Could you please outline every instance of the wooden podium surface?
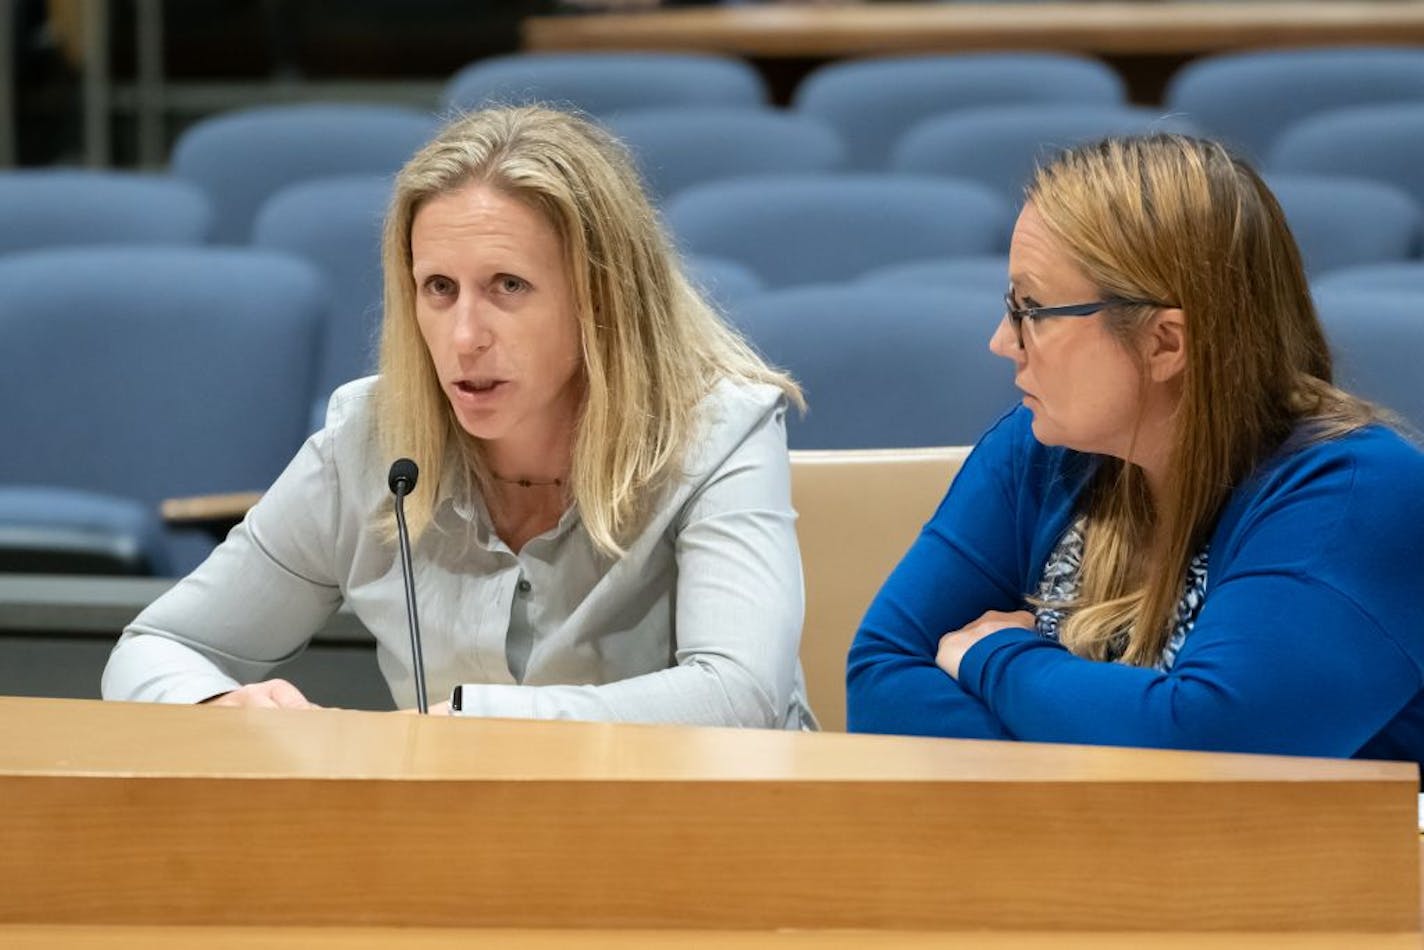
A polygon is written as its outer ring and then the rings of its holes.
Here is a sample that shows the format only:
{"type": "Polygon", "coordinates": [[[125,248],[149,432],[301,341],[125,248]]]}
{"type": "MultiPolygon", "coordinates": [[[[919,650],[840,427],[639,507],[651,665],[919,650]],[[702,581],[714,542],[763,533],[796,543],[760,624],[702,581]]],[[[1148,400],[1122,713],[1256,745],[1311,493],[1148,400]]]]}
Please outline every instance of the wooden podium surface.
{"type": "MultiPolygon", "coordinates": [[[[657,930],[675,931],[691,945],[799,946],[795,931],[815,932],[818,946],[848,946],[843,933],[873,931],[900,947],[971,930],[981,945],[1010,947],[1009,936],[1069,932],[1111,947],[1161,931],[1217,941],[1234,931],[1251,947],[1363,933],[1389,947],[1418,930],[1417,769],[1404,764],[762,731],[438,718],[331,710],[295,712],[0,698],[0,944],[177,946],[184,926],[246,946],[310,946],[352,927],[377,945],[384,928],[466,927],[509,946],[653,945],[657,930]]],[[[402,946],[445,946],[451,931],[400,930],[402,946]]]]}
{"type": "Polygon", "coordinates": [[[1343,950],[1420,950],[1419,934],[1299,933],[1143,933],[827,931],[748,932],[744,931],[632,930],[595,931],[506,929],[347,927],[125,927],[0,925],[0,944],[8,950],[316,950],[466,950],[473,947],[506,950],[728,950],[1054,950],[1343,950]]]}

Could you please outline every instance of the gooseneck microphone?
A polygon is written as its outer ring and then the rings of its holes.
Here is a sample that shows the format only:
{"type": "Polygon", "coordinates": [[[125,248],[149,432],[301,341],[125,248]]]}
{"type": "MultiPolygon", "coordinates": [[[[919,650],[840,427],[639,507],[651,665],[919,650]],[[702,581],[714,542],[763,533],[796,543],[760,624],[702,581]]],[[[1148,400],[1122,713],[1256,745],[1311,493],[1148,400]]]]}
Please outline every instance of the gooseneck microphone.
{"type": "Polygon", "coordinates": [[[404,498],[415,488],[418,476],[418,468],[415,462],[408,458],[400,458],[393,463],[388,473],[388,485],[395,497],[394,503],[405,592],[418,713],[428,714],[428,705],[411,560],[409,536],[404,511],[404,498]]]}

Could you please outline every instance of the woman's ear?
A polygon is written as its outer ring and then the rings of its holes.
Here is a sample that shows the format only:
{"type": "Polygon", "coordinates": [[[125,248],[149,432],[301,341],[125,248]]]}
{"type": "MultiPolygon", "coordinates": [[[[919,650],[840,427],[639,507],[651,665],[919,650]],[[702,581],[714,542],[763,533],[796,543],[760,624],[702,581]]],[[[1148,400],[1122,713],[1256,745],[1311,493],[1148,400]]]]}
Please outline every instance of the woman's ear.
{"type": "Polygon", "coordinates": [[[1168,382],[1180,376],[1186,369],[1187,347],[1184,312],[1178,308],[1163,308],[1158,310],[1146,342],[1146,356],[1150,378],[1155,382],[1168,382]]]}

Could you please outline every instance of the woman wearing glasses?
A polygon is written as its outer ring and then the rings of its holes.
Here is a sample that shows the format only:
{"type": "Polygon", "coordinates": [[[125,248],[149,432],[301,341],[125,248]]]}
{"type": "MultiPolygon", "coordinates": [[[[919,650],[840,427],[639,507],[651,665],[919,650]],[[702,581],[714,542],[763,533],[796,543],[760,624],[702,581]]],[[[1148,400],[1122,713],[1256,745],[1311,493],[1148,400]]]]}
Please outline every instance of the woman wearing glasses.
{"type": "Polygon", "coordinates": [[[1024,401],[985,434],[939,508],[869,609],[849,654],[849,726],[858,731],[1060,742],[1424,760],[1424,454],[1378,410],[1331,384],[1331,360],[1281,208],[1254,172],[1213,143],[1176,136],[1109,140],[1067,151],[1037,173],[1013,234],[1006,316],[990,340],[990,350],[1011,361],[1024,401]]]}

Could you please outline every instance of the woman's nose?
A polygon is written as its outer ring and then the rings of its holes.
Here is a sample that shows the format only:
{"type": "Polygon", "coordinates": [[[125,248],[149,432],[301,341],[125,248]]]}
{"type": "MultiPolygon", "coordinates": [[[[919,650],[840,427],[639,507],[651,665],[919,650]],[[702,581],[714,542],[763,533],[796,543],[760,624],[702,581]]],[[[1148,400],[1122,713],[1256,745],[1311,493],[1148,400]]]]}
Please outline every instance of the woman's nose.
{"type": "Polygon", "coordinates": [[[1024,350],[1019,344],[1017,335],[1012,326],[1007,313],[1001,319],[989,341],[989,348],[991,352],[998,356],[1018,362],[1024,358],[1024,350]]]}
{"type": "Polygon", "coordinates": [[[460,352],[475,352],[488,349],[493,341],[493,333],[482,304],[477,297],[461,298],[455,305],[456,311],[452,335],[455,346],[460,352]]]}

